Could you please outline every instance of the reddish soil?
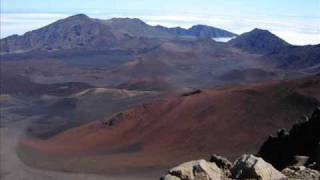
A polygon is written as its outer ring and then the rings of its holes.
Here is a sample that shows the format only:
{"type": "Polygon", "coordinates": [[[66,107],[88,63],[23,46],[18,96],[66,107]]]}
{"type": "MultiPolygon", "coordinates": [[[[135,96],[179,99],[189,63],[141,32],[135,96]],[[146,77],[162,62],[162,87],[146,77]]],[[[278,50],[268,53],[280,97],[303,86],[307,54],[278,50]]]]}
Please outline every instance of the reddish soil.
{"type": "MultiPolygon", "coordinates": [[[[66,131],[46,141],[42,141],[34,139],[27,139],[22,142],[23,147],[50,156],[69,158],[74,157],[82,158],[91,157],[96,157],[95,166],[119,168],[156,167],[164,167],[171,166],[176,163],[200,157],[205,158],[212,154],[218,154],[233,159],[243,153],[255,153],[270,134],[274,133],[280,128],[289,128],[302,116],[311,112],[313,108],[319,105],[320,95],[320,76],[315,76],[303,79],[285,82],[271,82],[264,85],[260,84],[221,90],[205,90],[200,93],[189,96],[172,97],[139,106],[118,114],[106,121],[98,121],[66,131]]],[[[80,166],[80,164],[70,163],[69,166],[80,166]]]]}

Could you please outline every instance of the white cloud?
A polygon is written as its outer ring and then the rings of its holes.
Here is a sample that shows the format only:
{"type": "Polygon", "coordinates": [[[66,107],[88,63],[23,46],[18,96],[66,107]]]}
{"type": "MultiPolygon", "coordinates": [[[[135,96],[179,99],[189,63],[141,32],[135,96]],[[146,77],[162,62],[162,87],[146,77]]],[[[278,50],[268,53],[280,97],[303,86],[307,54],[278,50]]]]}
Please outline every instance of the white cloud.
{"type": "Polygon", "coordinates": [[[1,34],[1,38],[9,36],[9,35],[18,34],[20,35],[28,31],[29,31],[40,28],[53,22],[57,20],[68,16],[67,14],[49,13],[5,13],[1,14],[1,25],[0,30],[1,34]]]}
{"type": "Polygon", "coordinates": [[[227,42],[237,37],[235,36],[233,37],[225,37],[213,38],[214,41],[219,42],[227,42]]]}
{"type": "Polygon", "coordinates": [[[320,34],[310,34],[298,32],[292,31],[271,31],[275,34],[285,40],[288,40],[289,43],[297,45],[315,44],[320,44],[320,34]]]}
{"type": "Polygon", "coordinates": [[[320,44],[320,18],[310,18],[312,19],[297,18],[279,17],[279,18],[259,16],[257,17],[233,17],[225,16],[207,15],[202,16],[189,18],[189,16],[158,16],[155,18],[141,17],[147,22],[154,25],[159,24],[164,24],[168,26],[175,26],[180,25],[183,27],[189,27],[195,24],[205,24],[228,30],[239,34],[250,31],[255,28],[265,29],[269,30],[283,39],[292,44],[298,45],[313,44],[320,44]]]}

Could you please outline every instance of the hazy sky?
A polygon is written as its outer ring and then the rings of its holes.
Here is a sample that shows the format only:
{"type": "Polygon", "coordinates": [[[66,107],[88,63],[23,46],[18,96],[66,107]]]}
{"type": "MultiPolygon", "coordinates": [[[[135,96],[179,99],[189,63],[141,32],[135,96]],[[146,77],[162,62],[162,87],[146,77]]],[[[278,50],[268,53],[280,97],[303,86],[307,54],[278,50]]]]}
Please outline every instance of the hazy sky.
{"type": "Polygon", "coordinates": [[[113,17],[133,17],[140,18],[150,24],[154,25],[159,24],[172,27],[174,26],[189,27],[195,24],[206,24],[225,29],[239,34],[250,30],[256,27],[270,30],[287,41],[293,44],[320,44],[320,0],[156,0],[63,0],[1,0],[1,38],[14,34],[22,34],[28,31],[41,27],[59,19],[78,13],[85,13],[91,17],[107,19],[113,17]]]}

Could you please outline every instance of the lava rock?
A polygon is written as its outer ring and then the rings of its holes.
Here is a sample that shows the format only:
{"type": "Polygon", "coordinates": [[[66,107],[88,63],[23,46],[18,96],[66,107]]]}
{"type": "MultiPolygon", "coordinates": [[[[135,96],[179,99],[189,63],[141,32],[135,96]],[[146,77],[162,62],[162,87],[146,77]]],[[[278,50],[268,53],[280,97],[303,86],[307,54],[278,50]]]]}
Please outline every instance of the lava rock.
{"type": "Polygon", "coordinates": [[[289,132],[284,130],[280,130],[277,137],[270,136],[266,142],[262,145],[258,153],[258,155],[278,169],[281,170],[288,166],[296,165],[296,156],[306,156],[310,157],[304,165],[308,166],[312,164],[315,169],[319,170],[320,162],[320,144],[319,146],[320,138],[320,110],[318,107],[312,114],[309,118],[305,118],[306,120],[302,122],[295,124],[289,132]]]}

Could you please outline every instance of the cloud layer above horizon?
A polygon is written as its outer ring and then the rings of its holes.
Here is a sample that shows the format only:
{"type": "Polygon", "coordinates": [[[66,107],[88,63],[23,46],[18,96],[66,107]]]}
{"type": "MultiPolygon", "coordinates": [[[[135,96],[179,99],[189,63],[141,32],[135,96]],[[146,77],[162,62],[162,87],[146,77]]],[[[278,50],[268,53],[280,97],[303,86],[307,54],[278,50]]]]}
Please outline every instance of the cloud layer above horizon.
{"type": "Polygon", "coordinates": [[[295,45],[320,44],[320,0],[309,0],[309,4],[301,3],[303,1],[291,0],[280,0],[282,1],[270,0],[253,1],[245,0],[240,1],[234,0],[225,1],[219,0],[200,0],[196,1],[192,0],[186,0],[181,3],[173,2],[168,6],[169,1],[165,0],[161,3],[158,1],[144,0],[134,3],[128,0],[108,0],[104,1],[100,0],[94,0],[90,3],[80,0],[71,0],[64,4],[58,1],[48,0],[47,3],[40,3],[39,1],[33,0],[22,9],[17,0],[13,0],[5,2],[1,2],[1,38],[16,34],[20,35],[26,32],[40,28],[57,20],[79,13],[84,13],[93,18],[106,19],[117,17],[122,17],[139,18],[147,23],[151,25],[161,25],[169,27],[174,27],[178,26],[188,28],[197,24],[204,24],[224,29],[239,34],[250,31],[255,28],[267,29],[288,42],[295,45]],[[105,4],[109,4],[108,8],[103,8],[105,4]],[[83,2],[78,4],[74,7],[75,2],[83,2]]]}

